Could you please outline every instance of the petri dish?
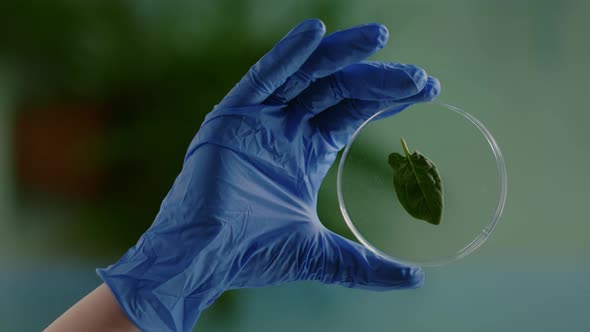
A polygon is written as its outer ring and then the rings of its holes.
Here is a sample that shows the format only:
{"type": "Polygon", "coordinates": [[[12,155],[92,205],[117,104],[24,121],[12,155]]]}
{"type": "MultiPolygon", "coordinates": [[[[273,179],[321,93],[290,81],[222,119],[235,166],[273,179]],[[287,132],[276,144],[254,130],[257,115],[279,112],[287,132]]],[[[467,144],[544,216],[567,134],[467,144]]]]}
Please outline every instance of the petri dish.
{"type": "Polygon", "coordinates": [[[507,172],[501,150],[491,134],[480,121],[470,114],[455,106],[438,102],[430,102],[413,105],[404,111],[389,117],[379,116],[387,110],[380,111],[362,124],[354,133],[344,150],[338,167],[337,190],[340,210],[347,225],[359,242],[373,252],[391,260],[408,265],[427,266],[441,266],[465,257],[481,246],[490,236],[497,225],[505,204],[507,192],[507,172]],[[406,141],[411,152],[418,151],[434,162],[441,176],[443,184],[444,204],[442,219],[438,226],[411,217],[399,203],[393,184],[393,171],[388,163],[388,155],[393,152],[403,153],[400,137],[406,141]]]}

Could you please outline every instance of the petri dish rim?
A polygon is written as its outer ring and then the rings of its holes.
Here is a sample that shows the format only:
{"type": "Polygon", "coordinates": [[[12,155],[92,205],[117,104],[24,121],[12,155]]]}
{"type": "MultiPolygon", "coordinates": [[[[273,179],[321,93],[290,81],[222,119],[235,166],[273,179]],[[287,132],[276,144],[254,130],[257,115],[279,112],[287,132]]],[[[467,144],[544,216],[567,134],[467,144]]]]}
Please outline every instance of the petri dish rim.
{"type": "Polygon", "coordinates": [[[388,109],[381,110],[365,121],[353,134],[343,151],[339,164],[337,174],[337,193],[339,206],[343,217],[347,225],[358,241],[372,252],[385,258],[402,264],[426,267],[441,266],[451,263],[465,257],[476,250],[488,239],[500,220],[506,202],[507,192],[507,173],[505,161],[502,153],[496,141],[490,132],[477,118],[461,109],[452,105],[441,102],[434,101],[427,103],[437,105],[460,115],[479,130],[486,140],[495,158],[498,174],[498,178],[499,190],[498,199],[494,213],[489,221],[476,238],[452,255],[443,256],[439,258],[423,261],[413,261],[396,258],[381,251],[374,246],[367,240],[363,236],[353,223],[346,208],[342,191],[342,175],[345,162],[349,151],[357,136],[370,122],[388,109]]]}

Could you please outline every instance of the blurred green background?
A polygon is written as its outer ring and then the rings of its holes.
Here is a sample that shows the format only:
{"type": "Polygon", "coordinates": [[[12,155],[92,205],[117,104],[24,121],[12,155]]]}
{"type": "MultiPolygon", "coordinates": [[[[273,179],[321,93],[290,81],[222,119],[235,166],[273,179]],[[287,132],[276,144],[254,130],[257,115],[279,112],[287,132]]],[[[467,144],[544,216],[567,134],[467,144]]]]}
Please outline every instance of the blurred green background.
{"type": "MultiPolygon", "coordinates": [[[[306,283],[228,292],[203,314],[195,331],[590,331],[590,224],[587,211],[590,161],[587,105],[584,101],[590,69],[589,21],[590,1],[542,1],[408,1],[267,1],[253,0],[193,1],[55,1],[0,1],[0,331],[38,331],[100,283],[93,268],[113,263],[149,226],[180,167],[185,150],[203,118],[250,66],[294,25],[307,17],[319,17],[331,32],[364,22],[381,22],[390,29],[390,43],[374,59],[416,63],[442,80],[442,100],[464,108],[486,124],[502,147],[509,168],[509,201],[500,225],[487,245],[468,258],[446,267],[428,269],[424,288],[413,291],[374,293],[306,283]]],[[[350,237],[338,210],[333,170],[322,187],[320,203],[322,221],[331,229],[350,237]]]]}

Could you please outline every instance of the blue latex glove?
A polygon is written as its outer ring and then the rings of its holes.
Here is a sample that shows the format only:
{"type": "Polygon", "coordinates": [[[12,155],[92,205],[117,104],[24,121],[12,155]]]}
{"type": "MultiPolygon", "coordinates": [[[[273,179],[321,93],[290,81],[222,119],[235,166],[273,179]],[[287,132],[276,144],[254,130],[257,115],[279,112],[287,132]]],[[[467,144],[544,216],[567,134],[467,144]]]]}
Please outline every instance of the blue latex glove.
{"type": "Polygon", "coordinates": [[[189,148],[181,171],[165,199],[152,226],[116,264],[97,271],[113,292],[130,319],[143,331],[190,331],[201,312],[226,290],[249,287],[260,287],[299,280],[316,280],[323,283],[375,290],[386,290],[419,287],[423,281],[423,270],[385,260],[361,246],[330,231],[321,224],[316,212],[317,195],[323,178],[352,133],[366,119],[379,110],[389,108],[393,114],[416,102],[430,101],[436,97],[440,88],[438,81],[416,66],[362,61],[383,47],[389,36],[384,25],[370,24],[336,32],[324,38],[325,28],[321,21],[313,19],[304,21],[287,34],[269,53],[265,55],[207,116],[189,148]]]}

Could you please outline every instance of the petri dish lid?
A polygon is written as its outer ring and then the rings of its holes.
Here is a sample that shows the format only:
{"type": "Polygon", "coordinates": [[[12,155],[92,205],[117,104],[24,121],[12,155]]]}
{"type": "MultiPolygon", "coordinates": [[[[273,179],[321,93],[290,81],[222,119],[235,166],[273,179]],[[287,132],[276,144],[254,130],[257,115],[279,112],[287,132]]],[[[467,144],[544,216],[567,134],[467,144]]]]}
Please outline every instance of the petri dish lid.
{"type": "Polygon", "coordinates": [[[346,224],[360,243],[375,253],[399,263],[422,266],[441,266],[463,258],[478,248],[487,240],[498,223],[505,204],[507,191],[507,176],[505,163],[500,148],[490,133],[478,119],[457,107],[438,102],[416,104],[393,116],[377,119],[385,110],[379,112],[363,123],[355,132],[344,150],[338,167],[337,182],[337,191],[340,209],[346,224]],[[438,226],[411,217],[399,203],[393,184],[393,171],[388,163],[388,155],[394,151],[404,155],[399,138],[404,138],[411,152],[418,151],[434,162],[441,176],[443,184],[444,206],[442,220],[438,226]]]}

